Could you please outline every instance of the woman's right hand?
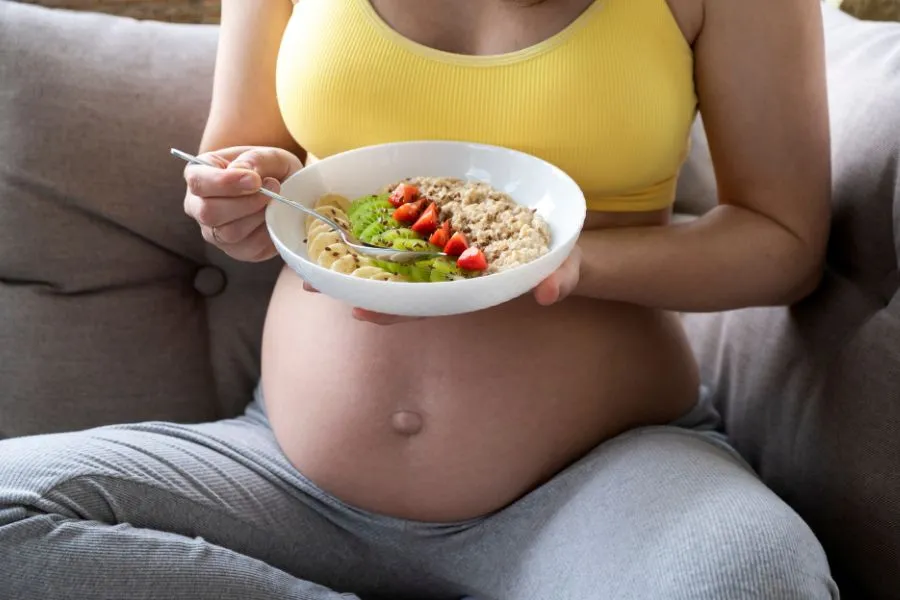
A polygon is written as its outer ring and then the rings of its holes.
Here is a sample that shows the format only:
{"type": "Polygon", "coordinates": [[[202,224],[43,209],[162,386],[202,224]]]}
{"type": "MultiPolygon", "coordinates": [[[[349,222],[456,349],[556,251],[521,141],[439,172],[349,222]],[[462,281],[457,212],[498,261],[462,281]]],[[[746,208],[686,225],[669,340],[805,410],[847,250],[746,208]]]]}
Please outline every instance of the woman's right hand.
{"type": "Polygon", "coordinates": [[[204,239],[236,260],[255,262],[268,260],[277,254],[265,224],[265,209],[269,199],[257,191],[262,187],[279,193],[282,181],[303,166],[299,157],[281,148],[243,146],[227,148],[202,154],[197,157],[223,168],[218,168],[189,164],[184,171],[187,190],[184,202],[184,212],[198,222],[204,239]]]}

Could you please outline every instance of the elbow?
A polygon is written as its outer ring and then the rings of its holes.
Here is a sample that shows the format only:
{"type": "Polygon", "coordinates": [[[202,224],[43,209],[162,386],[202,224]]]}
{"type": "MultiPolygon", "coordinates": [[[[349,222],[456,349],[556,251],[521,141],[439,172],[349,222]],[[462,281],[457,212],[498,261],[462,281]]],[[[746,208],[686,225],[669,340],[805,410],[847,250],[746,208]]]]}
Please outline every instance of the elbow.
{"type": "Polygon", "coordinates": [[[816,267],[808,270],[804,277],[801,278],[788,295],[784,304],[791,305],[801,302],[814,293],[819,287],[822,281],[824,274],[824,264],[818,264],[816,267]]]}
{"type": "Polygon", "coordinates": [[[788,286],[781,303],[789,306],[801,302],[814,293],[819,287],[824,277],[825,267],[825,249],[824,244],[811,244],[807,242],[801,242],[801,249],[793,253],[793,258],[792,262],[795,266],[788,286]]]}
{"type": "Polygon", "coordinates": [[[784,243],[781,247],[782,251],[773,255],[777,263],[783,266],[782,292],[779,304],[790,306],[801,302],[817,291],[824,278],[827,260],[827,247],[830,229],[830,206],[824,199],[819,205],[819,210],[810,212],[800,225],[790,226],[784,223],[779,223],[783,236],[784,243]]]}

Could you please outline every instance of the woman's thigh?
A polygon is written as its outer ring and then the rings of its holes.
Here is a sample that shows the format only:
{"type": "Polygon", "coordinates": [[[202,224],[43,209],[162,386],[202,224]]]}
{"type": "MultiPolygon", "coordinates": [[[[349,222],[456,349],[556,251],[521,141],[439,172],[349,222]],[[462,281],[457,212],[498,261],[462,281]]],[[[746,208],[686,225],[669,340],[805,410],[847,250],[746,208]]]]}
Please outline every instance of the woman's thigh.
{"type": "Polygon", "coordinates": [[[832,599],[838,597],[822,547],[802,519],[759,480],[738,455],[710,435],[676,427],[653,427],[633,431],[607,442],[542,487],[473,528],[446,541],[445,554],[459,554],[449,569],[441,566],[443,577],[479,599],[541,600],[626,599],[755,600],[832,599]]]}

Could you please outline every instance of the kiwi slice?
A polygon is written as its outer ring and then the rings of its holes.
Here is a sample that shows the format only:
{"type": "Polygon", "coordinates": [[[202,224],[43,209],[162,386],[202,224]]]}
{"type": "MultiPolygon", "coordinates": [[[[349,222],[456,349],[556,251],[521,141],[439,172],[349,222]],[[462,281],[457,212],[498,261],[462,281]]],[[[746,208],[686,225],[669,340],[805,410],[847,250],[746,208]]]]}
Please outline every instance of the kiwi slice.
{"type": "Polygon", "coordinates": [[[363,242],[375,245],[373,240],[382,234],[399,227],[399,223],[388,214],[377,217],[362,229],[357,236],[363,242]]]}
{"type": "Polygon", "coordinates": [[[408,266],[409,272],[408,277],[410,281],[417,282],[427,282],[431,280],[431,269],[426,268],[415,265],[408,266]]]}
{"type": "Polygon", "coordinates": [[[393,207],[387,199],[377,196],[372,196],[354,202],[348,215],[352,225],[351,230],[354,236],[361,239],[362,232],[375,222],[380,220],[383,224],[382,231],[376,231],[373,235],[380,233],[395,226],[399,228],[399,224],[391,218],[393,207]]]}
{"type": "Polygon", "coordinates": [[[431,269],[427,265],[415,264],[403,264],[387,261],[375,260],[373,264],[393,274],[404,277],[407,281],[414,282],[426,282],[431,281],[431,269]]]}
{"type": "Polygon", "coordinates": [[[465,273],[461,268],[457,266],[456,262],[446,257],[437,257],[430,260],[433,269],[449,275],[461,275],[465,273]]]}
{"type": "Polygon", "coordinates": [[[372,211],[360,214],[355,221],[352,221],[352,233],[358,238],[368,243],[374,236],[378,235],[391,228],[393,219],[388,211],[372,211]]]}
{"type": "Polygon", "coordinates": [[[409,228],[403,227],[396,228],[387,230],[377,236],[374,237],[371,243],[374,245],[386,247],[394,247],[393,244],[396,239],[419,239],[419,234],[409,228]]]}
{"type": "Polygon", "coordinates": [[[386,194],[381,195],[367,195],[352,201],[347,211],[347,215],[351,221],[355,220],[360,212],[380,208],[393,208],[388,199],[390,197],[386,194]]]}
{"type": "Polygon", "coordinates": [[[392,242],[392,247],[398,250],[422,252],[441,251],[425,240],[414,238],[397,238],[392,242]]]}
{"type": "Polygon", "coordinates": [[[438,282],[449,281],[454,278],[448,273],[441,271],[437,269],[433,269],[430,271],[429,282],[438,282]]]}
{"type": "Polygon", "coordinates": [[[373,263],[377,266],[389,272],[396,274],[409,275],[409,265],[405,265],[397,262],[373,259],[373,263]]]}

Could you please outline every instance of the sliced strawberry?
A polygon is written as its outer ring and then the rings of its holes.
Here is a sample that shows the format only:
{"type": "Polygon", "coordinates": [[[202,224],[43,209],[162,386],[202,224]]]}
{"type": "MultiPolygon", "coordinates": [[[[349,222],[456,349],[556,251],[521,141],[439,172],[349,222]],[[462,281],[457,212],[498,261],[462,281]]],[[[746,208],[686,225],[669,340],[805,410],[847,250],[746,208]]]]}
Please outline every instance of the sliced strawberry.
{"type": "Polygon", "coordinates": [[[421,215],[411,227],[412,230],[423,235],[429,235],[435,231],[438,227],[438,211],[435,204],[431,202],[421,215]]]}
{"type": "Polygon", "coordinates": [[[448,220],[443,223],[440,228],[433,233],[429,239],[430,243],[438,247],[443,248],[448,242],[451,236],[450,222],[448,220]]]}
{"type": "Polygon", "coordinates": [[[444,246],[444,252],[449,255],[456,256],[460,256],[469,246],[464,234],[460,232],[455,232],[444,246]]]}
{"type": "Polygon", "coordinates": [[[444,229],[436,229],[429,238],[429,242],[435,246],[443,248],[449,240],[449,237],[447,233],[444,229]]]}
{"type": "Polygon", "coordinates": [[[404,204],[411,202],[417,198],[418,194],[418,188],[412,184],[400,183],[390,195],[389,200],[393,206],[398,207],[404,204]]]}
{"type": "Polygon", "coordinates": [[[421,209],[419,207],[416,203],[408,203],[400,205],[393,213],[392,216],[396,221],[407,223],[415,222],[419,218],[421,209]]]}
{"type": "Polygon", "coordinates": [[[487,263],[486,258],[483,253],[479,248],[473,246],[466,249],[459,257],[457,261],[457,266],[462,269],[473,271],[481,271],[487,268],[487,263]]]}

